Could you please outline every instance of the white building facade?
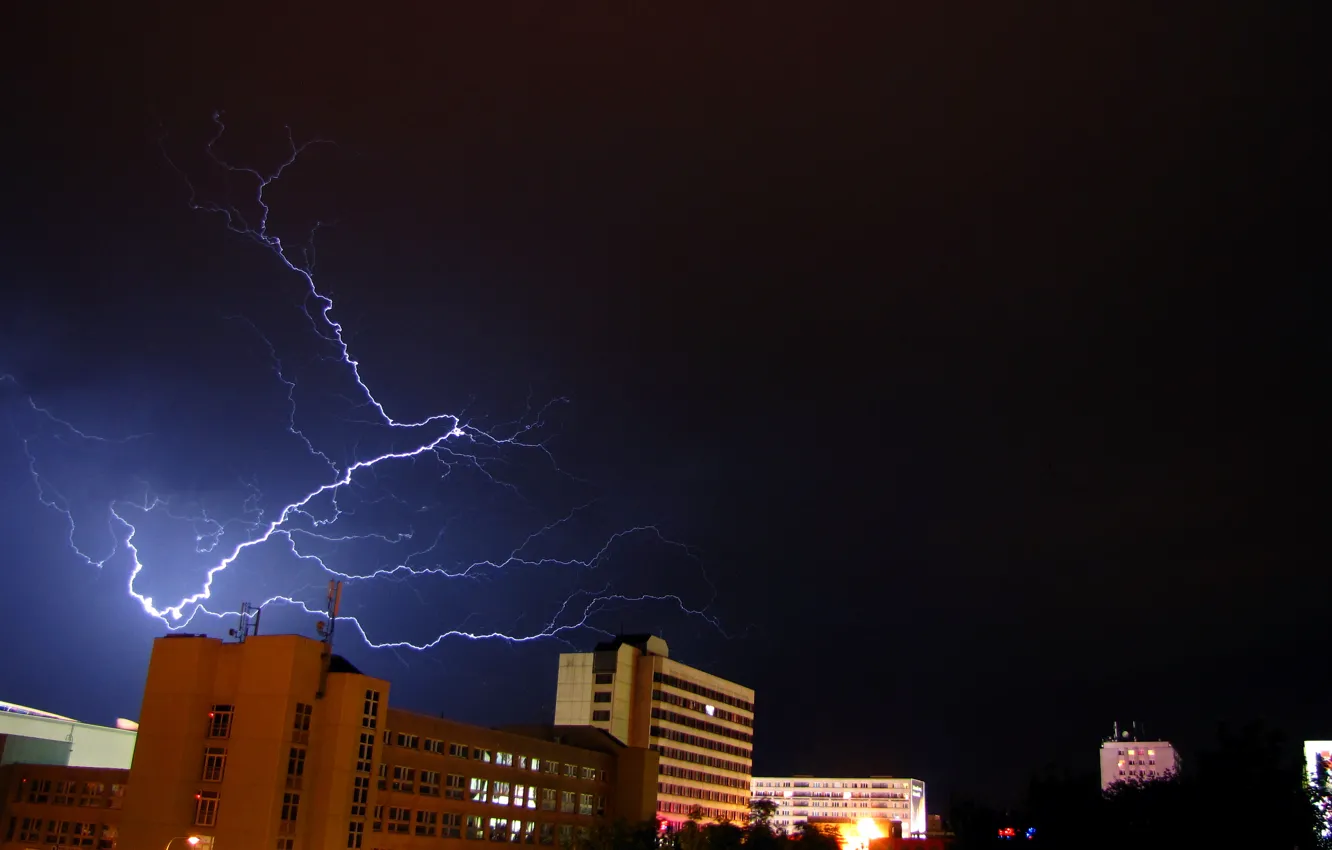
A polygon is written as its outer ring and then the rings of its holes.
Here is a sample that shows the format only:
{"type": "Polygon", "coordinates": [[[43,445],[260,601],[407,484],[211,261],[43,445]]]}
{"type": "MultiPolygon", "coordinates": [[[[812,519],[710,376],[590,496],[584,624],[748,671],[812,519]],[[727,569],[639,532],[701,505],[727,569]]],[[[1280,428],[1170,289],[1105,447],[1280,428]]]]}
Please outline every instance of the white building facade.
{"type": "Polygon", "coordinates": [[[129,730],[82,723],[71,718],[5,702],[0,702],[0,765],[15,762],[38,764],[58,764],[81,767],[130,769],[137,733],[129,730]]]}
{"type": "Polygon", "coordinates": [[[1126,781],[1135,782],[1152,781],[1166,778],[1178,772],[1180,763],[1179,757],[1173,745],[1167,741],[1141,741],[1120,738],[1102,742],[1100,754],[1100,771],[1103,790],[1115,783],[1126,781]]]}
{"type": "Polygon", "coordinates": [[[627,635],[597,646],[592,653],[561,653],[554,721],[557,726],[591,726],[602,729],[626,745],[649,748],[659,753],[658,818],[682,824],[696,808],[705,820],[746,821],[751,788],[754,691],[669,658],[667,644],[657,636],[627,635]]]}
{"type": "Polygon", "coordinates": [[[866,819],[900,822],[903,836],[924,835],[927,829],[926,786],[923,780],[881,776],[863,778],[794,776],[790,777],[755,777],[752,782],[753,799],[769,799],[776,803],[774,826],[789,833],[811,818],[842,818],[858,821],[866,819]]]}

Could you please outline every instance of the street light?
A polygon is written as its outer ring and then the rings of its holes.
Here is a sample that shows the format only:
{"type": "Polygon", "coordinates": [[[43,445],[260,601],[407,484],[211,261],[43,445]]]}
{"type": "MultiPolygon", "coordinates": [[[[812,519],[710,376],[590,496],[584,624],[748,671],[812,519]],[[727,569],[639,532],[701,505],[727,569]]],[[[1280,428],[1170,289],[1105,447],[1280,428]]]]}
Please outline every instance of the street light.
{"type": "Polygon", "coordinates": [[[197,836],[189,836],[187,837],[174,837],[169,840],[164,850],[170,850],[173,843],[178,840],[184,840],[188,846],[193,847],[197,846],[200,842],[201,839],[197,836]]]}

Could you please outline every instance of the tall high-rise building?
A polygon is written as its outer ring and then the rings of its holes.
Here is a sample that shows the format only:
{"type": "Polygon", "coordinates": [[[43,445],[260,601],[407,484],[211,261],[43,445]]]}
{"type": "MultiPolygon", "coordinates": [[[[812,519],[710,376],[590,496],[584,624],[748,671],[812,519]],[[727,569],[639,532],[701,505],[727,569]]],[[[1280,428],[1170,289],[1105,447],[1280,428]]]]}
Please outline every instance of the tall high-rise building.
{"type": "Polygon", "coordinates": [[[1171,742],[1160,740],[1147,740],[1138,733],[1135,723],[1131,729],[1121,730],[1116,723],[1115,734],[1102,742],[1100,753],[1100,772],[1103,789],[1122,781],[1138,782],[1164,779],[1177,773],[1180,766],[1180,758],[1171,742]]]}
{"type": "Polygon", "coordinates": [[[754,691],[671,659],[666,641],[652,635],[627,635],[596,646],[592,652],[560,654],[554,723],[560,726],[591,726],[606,730],[617,740],[631,747],[647,747],[659,753],[657,816],[669,822],[683,822],[696,807],[705,819],[743,821],[748,815],[752,761],[754,691]]]}
{"type": "MultiPolygon", "coordinates": [[[[826,823],[841,819],[854,823],[870,820],[887,823],[900,823],[903,837],[924,836],[928,828],[925,783],[919,779],[877,776],[862,778],[832,778],[806,776],[756,777],[751,780],[755,799],[769,799],[775,804],[774,826],[786,832],[795,832],[805,822],[826,823]]],[[[888,834],[887,830],[878,827],[878,834],[888,834]]],[[[866,837],[876,834],[873,827],[866,837]]]]}

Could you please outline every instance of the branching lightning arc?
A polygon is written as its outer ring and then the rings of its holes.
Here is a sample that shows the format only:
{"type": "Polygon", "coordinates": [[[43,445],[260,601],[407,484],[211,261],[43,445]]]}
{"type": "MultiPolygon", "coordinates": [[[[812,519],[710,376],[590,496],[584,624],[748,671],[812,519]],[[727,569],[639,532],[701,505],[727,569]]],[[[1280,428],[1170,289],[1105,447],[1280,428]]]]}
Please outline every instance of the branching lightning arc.
{"type": "MultiPolygon", "coordinates": [[[[304,245],[290,246],[270,229],[270,205],[264,194],[314,145],[330,144],[318,139],[299,144],[287,129],[288,156],[272,171],[231,164],[216,150],[227,129],[218,112],[205,153],[230,179],[252,184],[255,215],[248,219],[237,207],[204,200],[184,170],[162,149],[165,159],[188,189],[191,210],[218,215],[228,229],[265,249],[308,290],[303,309],[320,345],[349,378],[376,427],[396,433],[401,449],[337,462],[334,452],[321,450],[298,424],[295,381],[285,370],[277,349],[254,323],[244,320],[266,347],[274,378],[284,388],[287,405],[286,429],[327,472],[300,497],[276,510],[261,508],[262,491],[252,480],[240,515],[221,520],[196,504],[182,511],[171,497],[157,494],[149,482],[142,482],[142,498],[113,498],[105,509],[112,543],[107,552],[90,552],[76,540],[77,522],[71,503],[43,471],[43,460],[28,437],[19,435],[38,500],[65,518],[69,545],[81,560],[99,569],[118,556],[129,561],[128,592],[145,613],[177,631],[199,617],[236,617],[239,612],[211,608],[215,579],[261,546],[279,541],[300,561],[314,564],[329,576],[352,582],[400,582],[430,575],[443,580],[471,580],[511,568],[567,568],[591,571],[607,561],[616,547],[630,538],[643,538],[695,558],[687,547],[666,537],[654,524],[618,530],[581,558],[527,554],[538,543],[589,507],[585,503],[533,531],[502,555],[453,568],[425,564],[443,541],[444,532],[393,565],[362,574],[337,569],[309,547],[313,543],[328,545],[373,539],[388,545],[409,545],[415,532],[401,529],[350,534],[336,528],[344,515],[338,496],[395,464],[426,462],[439,465],[443,475],[462,463],[501,486],[512,486],[490,474],[489,462],[504,453],[538,453],[562,475],[549,449],[538,437],[550,408],[566,400],[557,399],[501,429],[483,428],[459,414],[437,413],[416,421],[397,420],[371,390],[334,314],[334,300],[316,284],[313,241],[318,222],[304,245]],[[193,527],[196,554],[212,558],[197,590],[168,604],[136,589],[148,565],[140,558],[142,517],[157,514],[193,527]]],[[[550,601],[555,613],[534,627],[510,633],[449,628],[427,641],[396,640],[373,634],[354,616],[339,616],[373,648],[429,649],[451,638],[521,642],[570,637],[580,630],[602,631],[593,624],[594,615],[613,605],[640,602],[666,603],[722,629],[706,607],[692,607],[677,593],[620,593],[608,582],[593,590],[583,588],[550,601]]],[[[18,391],[28,412],[58,432],[60,440],[112,446],[153,440],[152,433],[110,438],[75,426],[26,393],[19,378],[4,373],[0,380],[18,391]]],[[[323,613],[291,591],[265,599],[261,606],[283,605],[316,615],[323,613]]]]}

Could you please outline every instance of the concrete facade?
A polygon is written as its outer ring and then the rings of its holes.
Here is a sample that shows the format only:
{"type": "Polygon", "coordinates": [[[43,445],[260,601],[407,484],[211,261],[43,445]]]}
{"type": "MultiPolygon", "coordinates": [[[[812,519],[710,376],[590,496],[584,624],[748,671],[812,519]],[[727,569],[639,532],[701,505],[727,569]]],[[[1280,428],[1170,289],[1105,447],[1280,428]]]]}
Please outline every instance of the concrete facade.
{"type": "Polygon", "coordinates": [[[602,644],[589,653],[567,653],[560,656],[554,720],[559,726],[588,726],[603,730],[626,745],[651,749],[659,755],[656,807],[659,819],[682,823],[696,807],[705,819],[743,822],[748,816],[752,762],[754,691],[671,659],[666,642],[655,636],[637,634],[602,644]]]}
{"type": "Polygon", "coordinates": [[[1169,741],[1142,741],[1123,739],[1102,742],[1100,754],[1100,771],[1102,787],[1107,788],[1114,783],[1124,781],[1152,781],[1166,778],[1178,771],[1180,763],[1178,753],[1169,741]]]}

